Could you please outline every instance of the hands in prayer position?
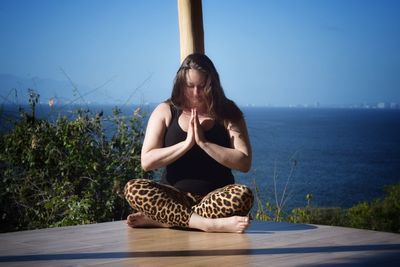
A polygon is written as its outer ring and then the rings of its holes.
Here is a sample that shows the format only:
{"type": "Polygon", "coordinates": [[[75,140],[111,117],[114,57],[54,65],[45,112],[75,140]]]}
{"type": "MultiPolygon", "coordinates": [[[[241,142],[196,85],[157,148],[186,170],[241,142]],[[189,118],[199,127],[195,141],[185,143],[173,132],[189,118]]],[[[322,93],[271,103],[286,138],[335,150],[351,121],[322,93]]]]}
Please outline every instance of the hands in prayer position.
{"type": "Polygon", "coordinates": [[[204,136],[204,132],[200,123],[199,117],[196,109],[192,108],[194,109],[191,109],[191,115],[188,128],[187,133],[186,143],[188,147],[186,148],[190,149],[195,144],[196,144],[201,147],[206,141],[204,136]]]}

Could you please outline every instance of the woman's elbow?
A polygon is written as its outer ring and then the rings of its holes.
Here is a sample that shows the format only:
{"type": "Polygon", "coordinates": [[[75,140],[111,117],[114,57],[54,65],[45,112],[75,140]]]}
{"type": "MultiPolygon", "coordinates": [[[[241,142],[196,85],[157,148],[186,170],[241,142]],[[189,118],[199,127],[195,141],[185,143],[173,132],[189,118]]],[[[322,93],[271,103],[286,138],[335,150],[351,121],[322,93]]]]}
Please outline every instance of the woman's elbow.
{"type": "Polygon", "coordinates": [[[141,166],[143,170],[143,171],[147,172],[151,170],[148,165],[147,165],[142,162],[141,165],[141,166]]]}
{"type": "Polygon", "coordinates": [[[250,171],[251,167],[250,163],[249,165],[245,165],[240,168],[240,171],[244,173],[246,173],[250,171]]]}
{"type": "Polygon", "coordinates": [[[153,169],[151,165],[151,162],[145,157],[142,156],[141,159],[141,166],[142,168],[145,172],[150,171],[153,169]]]}
{"type": "Polygon", "coordinates": [[[242,173],[246,173],[250,171],[251,167],[251,157],[247,156],[241,160],[241,163],[239,167],[239,171],[244,172],[242,173]]]}

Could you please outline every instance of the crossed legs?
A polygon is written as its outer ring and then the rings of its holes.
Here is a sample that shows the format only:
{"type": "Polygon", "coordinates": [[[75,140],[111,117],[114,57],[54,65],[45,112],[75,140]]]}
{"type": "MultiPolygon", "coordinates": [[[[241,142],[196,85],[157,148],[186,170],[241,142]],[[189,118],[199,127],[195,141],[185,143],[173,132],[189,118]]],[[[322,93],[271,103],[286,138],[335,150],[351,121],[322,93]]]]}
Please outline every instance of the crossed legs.
{"type": "Polygon", "coordinates": [[[172,187],[160,184],[150,180],[142,179],[135,179],[129,181],[125,187],[124,193],[128,202],[136,212],[128,216],[127,223],[132,227],[187,227],[202,230],[208,232],[243,232],[249,226],[249,219],[247,215],[252,207],[253,201],[253,195],[250,189],[242,185],[232,184],[216,190],[210,193],[203,198],[198,196],[194,196],[189,193],[183,193],[172,187]]]}

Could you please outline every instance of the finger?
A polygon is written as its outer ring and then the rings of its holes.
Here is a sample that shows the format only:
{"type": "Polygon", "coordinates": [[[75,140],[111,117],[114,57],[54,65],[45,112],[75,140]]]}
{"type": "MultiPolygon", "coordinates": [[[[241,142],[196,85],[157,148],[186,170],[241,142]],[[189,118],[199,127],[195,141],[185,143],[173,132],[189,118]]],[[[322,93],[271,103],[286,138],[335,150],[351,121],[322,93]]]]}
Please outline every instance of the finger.
{"type": "Polygon", "coordinates": [[[199,125],[200,125],[199,117],[198,116],[197,109],[194,109],[196,123],[199,125]]]}
{"type": "Polygon", "coordinates": [[[193,116],[194,120],[193,124],[194,122],[195,131],[197,131],[198,127],[198,123],[199,123],[197,114],[197,110],[195,109],[193,109],[193,116]]]}
{"type": "Polygon", "coordinates": [[[191,116],[189,122],[189,127],[192,127],[194,123],[194,113],[192,108],[191,110],[191,116]]]}

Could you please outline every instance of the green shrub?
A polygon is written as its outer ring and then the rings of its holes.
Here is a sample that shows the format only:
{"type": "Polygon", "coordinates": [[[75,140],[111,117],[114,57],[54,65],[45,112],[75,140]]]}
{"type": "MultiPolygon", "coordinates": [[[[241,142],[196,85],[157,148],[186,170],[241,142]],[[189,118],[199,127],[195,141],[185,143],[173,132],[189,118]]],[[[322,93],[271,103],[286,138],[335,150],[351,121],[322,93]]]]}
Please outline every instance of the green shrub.
{"type": "Polygon", "coordinates": [[[53,123],[35,117],[35,107],[38,101],[38,95],[32,94],[30,102],[32,110],[30,115],[22,111],[22,119],[18,121],[10,132],[1,134],[0,139],[0,219],[1,231],[9,231],[99,222],[124,219],[129,214],[130,209],[123,197],[123,187],[129,179],[141,177],[151,178],[152,173],[143,173],[140,164],[140,153],[143,137],[142,113],[138,109],[127,119],[118,108],[114,108],[113,115],[108,118],[103,118],[101,114],[92,114],[87,110],[77,110],[75,118],[71,120],[61,116],[53,123]],[[106,136],[105,121],[112,126],[114,130],[110,138],[106,136]]]}
{"type": "Polygon", "coordinates": [[[264,207],[258,196],[258,188],[256,185],[256,199],[257,207],[255,219],[265,221],[287,221],[293,223],[303,223],[327,225],[341,226],[366,229],[391,232],[400,233],[400,184],[396,184],[385,187],[385,195],[383,199],[378,199],[371,202],[362,202],[348,209],[344,209],[337,207],[312,207],[311,203],[312,197],[311,193],[306,195],[307,205],[303,207],[296,208],[287,214],[282,212],[268,202],[264,207]]]}
{"type": "Polygon", "coordinates": [[[343,209],[336,207],[325,207],[321,208],[309,207],[304,208],[294,208],[288,217],[288,222],[299,223],[307,223],[327,225],[335,225],[340,226],[345,225],[345,214],[343,209]]]}
{"type": "Polygon", "coordinates": [[[384,198],[375,200],[371,202],[362,202],[348,209],[337,208],[333,207],[323,208],[314,208],[309,205],[304,208],[294,208],[287,218],[288,222],[299,223],[307,223],[328,225],[343,226],[381,231],[393,232],[400,233],[400,184],[395,185],[387,186],[385,189],[386,194],[384,198]]]}
{"type": "Polygon", "coordinates": [[[356,205],[348,210],[347,215],[348,225],[352,227],[359,228],[383,231],[395,232],[400,233],[400,183],[395,185],[387,186],[385,189],[386,195],[384,199],[380,199],[370,202],[372,203],[363,202],[356,205]]]}

